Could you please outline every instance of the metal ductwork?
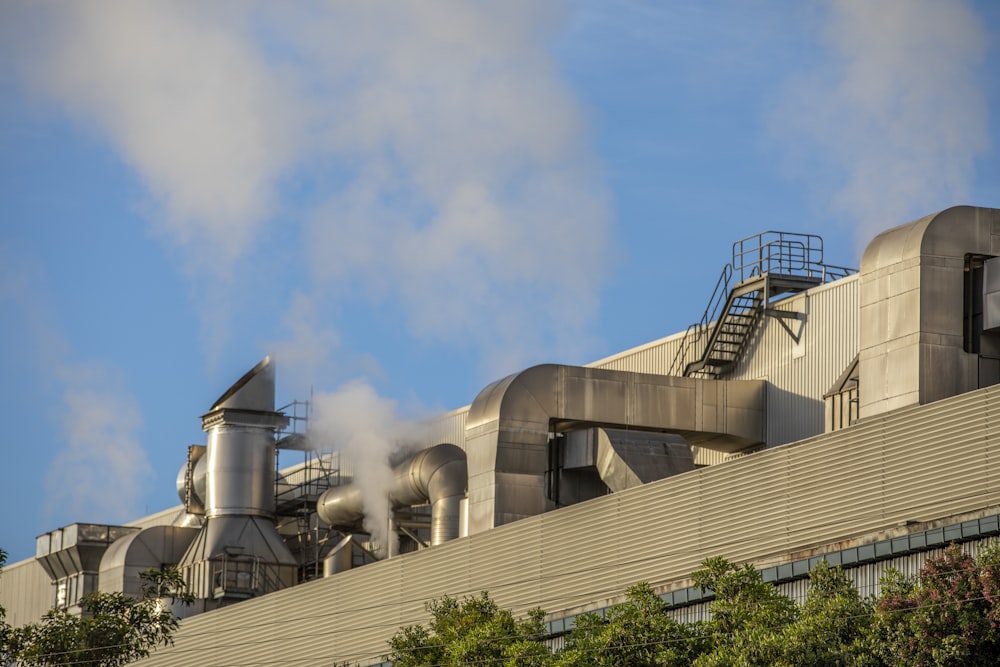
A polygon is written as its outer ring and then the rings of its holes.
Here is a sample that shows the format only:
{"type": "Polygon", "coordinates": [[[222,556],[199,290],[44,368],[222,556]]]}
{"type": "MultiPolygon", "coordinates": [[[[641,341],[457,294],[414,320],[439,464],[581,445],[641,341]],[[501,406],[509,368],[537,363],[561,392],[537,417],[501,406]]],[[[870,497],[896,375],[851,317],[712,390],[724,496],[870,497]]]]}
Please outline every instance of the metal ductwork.
{"type": "Polygon", "coordinates": [[[504,378],[484,388],[472,403],[466,425],[466,444],[469,454],[469,534],[473,534],[555,508],[555,502],[546,495],[546,474],[551,468],[550,441],[559,434],[594,426],[678,434],[691,444],[732,453],[765,442],[765,413],[766,381],[720,381],[558,365],[540,365],[504,378]]]}
{"type": "Polygon", "coordinates": [[[862,257],[860,274],[859,399],[860,419],[866,418],[909,405],[924,404],[1000,382],[1000,331],[992,329],[1000,290],[992,275],[999,268],[994,259],[1000,256],[1000,209],[965,206],[957,206],[881,233],[869,243],[862,257]]]}
{"type": "Polygon", "coordinates": [[[218,399],[202,420],[208,439],[203,456],[189,457],[190,483],[185,486],[189,494],[203,505],[206,522],[178,564],[196,598],[219,602],[259,595],[292,585],[296,582],[297,562],[274,526],[275,432],[288,424],[288,418],[274,408],[274,367],[266,357],[218,399]]]}
{"type": "Polygon", "coordinates": [[[122,592],[138,599],[142,595],[140,574],[150,568],[159,570],[166,564],[178,563],[197,535],[199,529],[191,527],[169,526],[152,526],[130,534],[115,541],[103,555],[100,562],[99,579],[99,588],[101,592],[122,592]]]}
{"type": "Polygon", "coordinates": [[[554,459],[547,476],[546,495],[559,506],[569,505],[607,494],[619,492],[694,469],[694,457],[690,446],[682,437],[674,434],[594,427],[569,432],[555,440],[554,459]]]}
{"type": "Polygon", "coordinates": [[[591,430],[594,434],[597,472],[610,491],[616,493],[677,474],[694,470],[694,459],[690,445],[680,435],[615,429],[596,428],[591,430]]]}
{"type": "MultiPolygon", "coordinates": [[[[393,468],[394,479],[386,494],[393,509],[430,503],[431,509],[431,545],[437,545],[460,536],[460,505],[465,497],[468,477],[466,455],[462,449],[452,444],[439,444],[415,454],[393,468]]],[[[317,501],[317,513],[322,520],[332,527],[350,530],[357,529],[365,514],[361,489],[356,483],[327,490],[317,501]]]]}

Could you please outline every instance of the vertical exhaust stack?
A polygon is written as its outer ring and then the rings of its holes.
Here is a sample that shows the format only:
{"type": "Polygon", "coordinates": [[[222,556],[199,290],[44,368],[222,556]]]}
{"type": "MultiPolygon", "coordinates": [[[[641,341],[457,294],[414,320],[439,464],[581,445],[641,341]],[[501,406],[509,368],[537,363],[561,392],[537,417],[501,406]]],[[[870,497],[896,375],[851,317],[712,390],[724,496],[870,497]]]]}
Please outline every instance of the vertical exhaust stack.
{"type": "Polygon", "coordinates": [[[202,420],[203,428],[208,434],[204,464],[204,507],[206,522],[186,552],[179,565],[192,592],[204,611],[234,601],[264,594],[293,585],[296,580],[297,562],[274,526],[275,433],[288,424],[288,417],[274,409],[275,373],[270,358],[266,357],[219,398],[202,420]]]}

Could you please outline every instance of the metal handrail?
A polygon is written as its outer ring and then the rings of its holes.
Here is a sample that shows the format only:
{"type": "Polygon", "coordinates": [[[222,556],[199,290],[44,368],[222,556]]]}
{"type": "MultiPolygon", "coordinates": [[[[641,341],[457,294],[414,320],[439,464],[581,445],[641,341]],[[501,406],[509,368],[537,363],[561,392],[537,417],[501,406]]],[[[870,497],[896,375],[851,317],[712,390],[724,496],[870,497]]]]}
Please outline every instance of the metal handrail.
{"type": "Polygon", "coordinates": [[[734,242],[732,250],[732,264],[741,281],[767,273],[813,277],[820,277],[824,274],[823,251],[823,241],[820,236],[812,234],[803,234],[770,230],[756,234],[734,242]]]}
{"type": "Polygon", "coordinates": [[[678,370],[682,371],[687,365],[687,351],[693,343],[695,339],[700,340],[710,324],[718,319],[721,309],[725,305],[729,292],[729,286],[734,272],[732,264],[726,264],[723,269],[718,279],[707,307],[699,321],[689,326],[671,366],[671,374],[678,370]],[[696,333],[695,337],[691,336],[693,328],[696,333]]]}
{"type": "MultiPolygon", "coordinates": [[[[736,285],[766,275],[779,275],[814,279],[823,284],[856,273],[855,269],[825,264],[823,260],[823,238],[814,234],[804,234],[769,230],[736,241],[732,248],[732,261],[724,266],[702,318],[688,327],[671,365],[670,373],[684,375],[688,367],[695,359],[690,349],[705,339],[711,325],[721,321],[722,310],[729,301],[731,294],[730,284],[735,281],[736,285]],[[691,355],[692,362],[687,361],[691,355]]],[[[701,349],[697,355],[697,360],[701,360],[708,354],[708,349],[701,349]]],[[[712,336],[709,334],[705,348],[711,345],[712,336]]]]}

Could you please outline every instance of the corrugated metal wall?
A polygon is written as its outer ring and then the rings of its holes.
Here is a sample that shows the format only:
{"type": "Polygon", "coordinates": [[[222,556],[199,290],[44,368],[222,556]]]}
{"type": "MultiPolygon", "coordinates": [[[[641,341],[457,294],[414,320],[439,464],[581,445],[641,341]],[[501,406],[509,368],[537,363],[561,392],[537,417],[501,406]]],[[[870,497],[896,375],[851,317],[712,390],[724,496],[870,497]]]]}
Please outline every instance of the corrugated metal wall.
{"type": "Polygon", "coordinates": [[[49,576],[36,560],[28,559],[6,566],[0,576],[0,605],[7,610],[6,622],[16,627],[29,623],[37,622],[50,607],[53,601],[53,587],[49,576]]]}
{"type": "MultiPolygon", "coordinates": [[[[928,559],[943,556],[945,548],[936,548],[919,553],[915,553],[844,569],[845,573],[863,597],[878,596],[881,591],[881,580],[889,569],[894,569],[908,577],[916,577],[928,559]]],[[[669,615],[679,622],[688,623],[709,619],[710,602],[704,602],[668,611],[669,615]]],[[[778,591],[801,605],[805,602],[810,587],[808,578],[776,584],[778,591]]],[[[962,551],[974,556],[984,546],[997,544],[994,538],[960,544],[962,551]]]]}
{"type": "MultiPolygon", "coordinates": [[[[741,359],[726,380],[763,379],[768,380],[768,445],[773,446],[798,440],[824,432],[824,410],[823,397],[858,352],[859,319],[858,276],[854,275],[813,289],[773,304],[775,310],[804,313],[806,318],[800,322],[785,320],[790,333],[776,316],[767,316],[760,320],[741,359]]],[[[594,367],[645,373],[667,374],[684,334],[677,334],[590,364],[594,367]]],[[[707,455],[699,464],[719,463],[725,457],[707,455]]]]}
{"type": "Polygon", "coordinates": [[[497,602],[521,615],[536,605],[553,612],[579,612],[617,602],[627,586],[641,580],[660,586],[685,580],[704,558],[715,555],[762,566],[814,553],[816,547],[906,531],[907,521],[928,521],[993,510],[1000,506],[1000,480],[994,464],[1000,454],[1000,387],[993,387],[924,406],[915,406],[862,422],[852,428],[759,453],[527,519],[413,554],[399,557],[188,619],[183,624],[174,649],[160,650],[145,663],[152,665],[186,665],[327,664],[343,660],[377,661],[385,649],[385,641],[401,625],[427,621],[423,603],[444,594],[464,595],[487,589],[497,602]]]}
{"type": "Polygon", "coordinates": [[[768,446],[796,441],[825,431],[825,411],[823,397],[858,353],[859,327],[858,277],[854,275],[775,303],[774,310],[805,314],[805,321],[782,320],[774,316],[765,316],[752,338],[746,351],[731,377],[735,379],[768,379],[767,416],[768,446]],[[782,326],[782,321],[790,328],[791,333],[782,326]]]}
{"type": "Polygon", "coordinates": [[[465,427],[470,406],[465,406],[436,417],[425,423],[427,431],[424,436],[428,446],[443,443],[450,443],[465,449],[465,427]]]}

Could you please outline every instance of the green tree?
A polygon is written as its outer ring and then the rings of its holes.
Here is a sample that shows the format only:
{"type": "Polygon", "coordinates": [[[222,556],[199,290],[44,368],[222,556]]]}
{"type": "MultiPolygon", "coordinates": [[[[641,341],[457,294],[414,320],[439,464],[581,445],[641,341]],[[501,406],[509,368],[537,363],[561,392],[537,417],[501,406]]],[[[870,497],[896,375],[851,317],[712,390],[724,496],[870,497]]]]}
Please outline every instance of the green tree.
{"type": "Polygon", "coordinates": [[[546,633],[542,620],[544,613],[539,609],[531,610],[527,619],[518,622],[510,611],[499,608],[486,591],[477,596],[460,600],[447,596],[426,604],[432,618],[427,628],[420,624],[404,627],[389,640],[390,652],[385,658],[398,667],[417,667],[423,665],[438,665],[445,666],[475,664],[485,665],[540,666],[552,664],[552,656],[542,640],[546,633]]]}
{"type": "MultiPolygon", "coordinates": [[[[12,661],[11,648],[10,644],[11,638],[11,629],[6,620],[6,609],[0,604],[0,664],[7,664],[12,661]]],[[[2,549],[0,549],[0,576],[2,576],[2,571],[7,559],[7,553],[2,549]]]]}
{"type": "Polygon", "coordinates": [[[824,560],[810,572],[810,586],[806,600],[795,622],[786,626],[781,638],[784,651],[779,664],[800,667],[840,667],[850,665],[879,665],[879,661],[871,659],[872,650],[867,641],[872,625],[873,602],[862,598],[851,581],[839,567],[831,567],[824,560]]]}
{"type": "Polygon", "coordinates": [[[565,647],[558,656],[557,665],[569,667],[617,667],[621,665],[647,666],[674,665],[680,666],[689,665],[705,647],[700,625],[692,624],[688,625],[675,621],[668,615],[665,603],[647,583],[640,583],[628,589],[626,602],[608,608],[603,617],[594,613],[583,614],[577,617],[575,626],[567,638],[565,647]]]}
{"type": "Polygon", "coordinates": [[[882,582],[883,589],[877,604],[873,629],[872,646],[886,664],[904,664],[917,666],[1000,665],[1000,592],[997,585],[1000,580],[1000,550],[995,546],[983,549],[977,559],[963,553],[954,543],[941,556],[928,559],[916,580],[908,580],[897,572],[889,572],[882,582]]]}
{"type": "Polygon", "coordinates": [[[136,599],[121,593],[91,593],[80,600],[81,615],[73,615],[63,608],[48,611],[40,622],[11,630],[7,645],[11,657],[26,667],[43,667],[61,665],[115,667],[146,657],[158,646],[172,644],[172,636],[179,623],[171,608],[173,602],[189,603],[191,598],[178,571],[172,568],[163,571],[151,570],[142,573],[142,597],[136,599]]]}
{"type": "Polygon", "coordinates": [[[703,568],[691,574],[695,584],[704,590],[713,590],[715,598],[710,605],[711,619],[704,624],[707,650],[692,663],[697,667],[715,667],[734,666],[751,667],[776,665],[785,652],[783,635],[785,628],[797,620],[798,611],[794,602],[782,594],[770,583],[763,581],[761,573],[749,564],[737,565],[721,557],[715,557],[704,561],[703,568]]]}

